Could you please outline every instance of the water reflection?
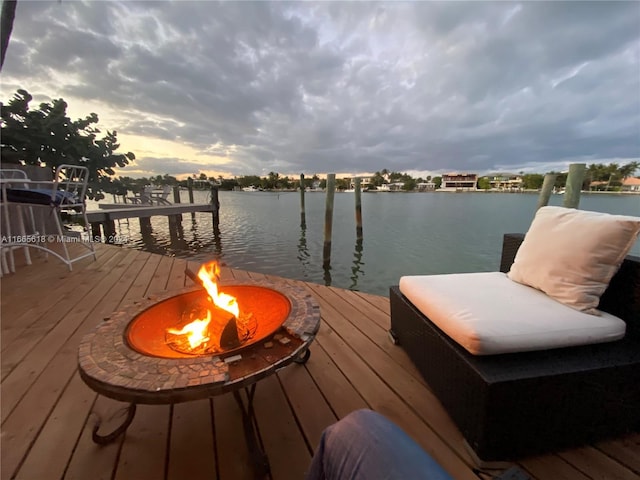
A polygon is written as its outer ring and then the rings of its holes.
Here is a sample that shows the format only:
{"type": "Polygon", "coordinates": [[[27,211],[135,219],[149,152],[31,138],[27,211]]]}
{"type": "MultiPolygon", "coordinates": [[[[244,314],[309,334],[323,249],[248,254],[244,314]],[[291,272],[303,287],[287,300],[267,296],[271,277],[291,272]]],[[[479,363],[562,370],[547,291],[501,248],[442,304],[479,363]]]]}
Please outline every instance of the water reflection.
{"type": "Polygon", "coordinates": [[[350,278],[352,283],[349,287],[350,290],[357,290],[358,280],[359,276],[364,274],[362,267],[365,264],[362,262],[363,250],[363,238],[358,238],[356,241],[353,259],[354,257],[352,269],[351,267],[352,274],[350,278]]]}
{"type": "Polygon", "coordinates": [[[301,225],[300,235],[298,243],[297,248],[298,253],[297,258],[300,262],[303,268],[303,270],[306,274],[308,268],[310,264],[310,255],[308,249],[306,235],[306,225],[301,225]]]}
{"type": "Polygon", "coordinates": [[[169,220],[169,224],[170,244],[172,249],[177,252],[187,250],[189,249],[189,243],[186,241],[182,224],[181,218],[177,218],[173,219],[170,216],[169,220]]]}
{"type": "Polygon", "coordinates": [[[331,269],[331,267],[330,263],[323,262],[323,278],[325,286],[331,286],[332,282],[331,269]]]}
{"type": "Polygon", "coordinates": [[[221,239],[220,230],[217,224],[213,224],[214,244],[214,251],[215,257],[219,259],[220,258],[222,257],[223,251],[221,239]]]}

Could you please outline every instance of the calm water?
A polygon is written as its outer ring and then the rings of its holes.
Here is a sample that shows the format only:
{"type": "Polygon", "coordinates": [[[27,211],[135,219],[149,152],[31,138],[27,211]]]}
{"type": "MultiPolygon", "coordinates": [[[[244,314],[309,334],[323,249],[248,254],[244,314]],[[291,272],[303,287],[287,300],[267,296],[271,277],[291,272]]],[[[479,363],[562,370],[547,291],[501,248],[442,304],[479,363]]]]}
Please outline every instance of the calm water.
{"type": "MultiPolygon", "coordinates": [[[[347,193],[335,194],[331,268],[325,271],[322,266],[325,197],[324,193],[309,193],[305,195],[307,225],[305,230],[300,227],[299,193],[272,193],[220,192],[220,234],[214,234],[210,214],[197,213],[193,221],[189,213],[183,216],[183,233],[172,242],[166,217],[152,218],[153,234],[142,237],[137,219],[120,222],[119,233],[128,238],[127,247],[204,261],[216,258],[233,267],[383,295],[387,295],[389,286],[397,283],[401,275],[489,271],[498,269],[500,251],[503,233],[526,231],[535,212],[538,194],[503,194],[485,193],[463,194],[432,193],[410,194],[379,193],[362,195],[364,241],[359,245],[356,240],[354,195],[347,193]]],[[[580,209],[636,216],[640,215],[640,195],[621,195],[582,194],[580,209]]],[[[207,192],[196,192],[196,202],[208,202],[207,192]]],[[[561,205],[562,197],[553,195],[550,204],[561,205]]],[[[630,253],[640,256],[640,241],[630,253]]],[[[186,202],[186,192],[182,192],[182,199],[186,202]]]]}

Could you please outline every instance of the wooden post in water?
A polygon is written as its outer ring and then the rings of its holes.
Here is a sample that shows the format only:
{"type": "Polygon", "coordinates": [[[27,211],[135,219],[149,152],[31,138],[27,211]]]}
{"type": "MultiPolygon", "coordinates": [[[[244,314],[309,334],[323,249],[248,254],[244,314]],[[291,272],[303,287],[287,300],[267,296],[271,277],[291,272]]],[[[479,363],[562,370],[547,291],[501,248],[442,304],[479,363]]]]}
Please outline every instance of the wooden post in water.
{"type": "MultiPolygon", "coordinates": [[[[176,204],[180,204],[181,203],[180,194],[180,187],[178,186],[174,186],[172,190],[173,190],[174,203],[176,204]]],[[[181,223],[182,219],[182,214],[178,214],[178,219],[181,223]]]]}
{"type": "MultiPolygon", "coordinates": [[[[187,182],[188,193],[189,203],[193,204],[194,202],[193,189],[193,184],[194,182],[192,177],[188,177],[187,182]]],[[[195,212],[191,212],[191,217],[192,221],[195,220],[195,212]]]]}
{"type": "Polygon", "coordinates": [[[103,225],[103,230],[105,238],[105,243],[115,243],[114,239],[116,235],[115,221],[109,218],[107,218],[103,225]]]}
{"type": "Polygon", "coordinates": [[[565,190],[563,202],[563,206],[567,208],[578,208],[582,186],[586,170],[586,164],[570,164],[565,190]]]}
{"type": "Polygon", "coordinates": [[[547,206],[556,180],[557,175],[553,174],[546,174],[544,178],[543,184],[538,198],[538,202],[536,210],[544,206],[547,206]]]}
{"type": "Polygon", "coordinates": [[[363,236],[362,219],[361,196],[361,178],[357,177],[355,180],[355,209],[356,227],[357,239],[362,240],[363,236]]]}
{"type": "Polygon", "coordinates": [[[189,177],[188,178],[187,183],[189,203],[194,203],[193,186],[193,178],[189,177]]]}
{"type": "Polygon", "coordinates": [[[169,230],[171,242],[174,245],[178,243],[179,237],[178,233],[181,226],[181,220],[180,215],[169,215],[168,220],[169,230]]]}
{"type": "Polygon", "coordinates": [[[217,229],[219,225],[219,210],[220,206],[218,193],[218,185],[212,183],[211,188],[211,203],[213,207],[212,215],[213,225],[214,229],[217,229]]]}
{"type": "Polygon", "coordinates": [[[151,221],[151,217],[140,217],[139,220],[140,225],[141,233],[143,237],[150,235],[152,231],[151,221]]]}
{"type": "Polygon", "coordinates": [[[323,258],[323,266],[326,267],[330,264],[332,231],[332,221],[334,200],[335,188],[335,173],[327,174],[326,195],[326,207],[325,214],[324,235],[323,258]]]}
{"type": "Polygon", "coordinates": [[[101,227],[100,223],[96,222],[93,222],[89,225],[91,225],[91,232],[92,238],[91,240],[95,242],[101,242],[102,235],[101,232],[101,227]]]}
{"type": "Polygon", "coordinates": [[[300,216],[301,220],[300,221],[300,225],[302,228],[306,228],[306,224],[305,201],[305,193],[304,178],[304,174],[300,174],[300,216]]]}

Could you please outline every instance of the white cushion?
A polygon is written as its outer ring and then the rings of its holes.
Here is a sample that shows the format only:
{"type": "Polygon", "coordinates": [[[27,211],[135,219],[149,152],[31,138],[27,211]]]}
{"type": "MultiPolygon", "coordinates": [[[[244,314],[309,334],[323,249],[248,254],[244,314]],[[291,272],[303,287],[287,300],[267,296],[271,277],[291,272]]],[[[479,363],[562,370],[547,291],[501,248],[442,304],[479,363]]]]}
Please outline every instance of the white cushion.
{"type": "Polygon", "coordinates": [[[568,306],[587,313],[597,314],[596,308],[603,293],[625,257],[634,244],[640,232],[640,218],[557,207],[544,207],[539,209],[517,253],[509,274],[510,279],[540,290],[568,306]]]}
{"type": "Polygon", "coordinates": [[[472,354],[483,355],[539,350],[605,342],[621,339],[625,335],[626,325],[624,321],[605,312],[598,316],[587,314],[563,305],[537,290],[512,281],[504,273],[496,272],[417,276],[405,276],[400,279],[399,289],[407,299],[452,339],[472,354]]]}

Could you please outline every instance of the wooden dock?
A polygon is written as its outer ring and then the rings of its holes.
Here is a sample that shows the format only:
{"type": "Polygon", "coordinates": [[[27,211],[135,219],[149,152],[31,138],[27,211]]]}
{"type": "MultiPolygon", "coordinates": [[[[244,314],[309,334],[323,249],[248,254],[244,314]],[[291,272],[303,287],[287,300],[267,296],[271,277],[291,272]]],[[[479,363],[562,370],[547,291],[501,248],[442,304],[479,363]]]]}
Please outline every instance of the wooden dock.
{"type": "Polygon", "coordinates": [[[170,236],[176,235],[176,230],[181,221],[183,213],[211,212],[213,216],[213,224],[217,226],[218,207],[213,203],[198,204],[190,203],[181,204],[177,204],[153,206],[154,205],[124,204],[103,204],[98,206],[102,209],[87,212],[87,217],[91,226],[93,238],[105,237],[107,243],[117,243],[108,239],[116,236],[115,220],[134,218],[138,218],[142,233],[151,231],[150,218],[154,216],[166,216],[169,220],[170,236]]]}
{"type": "Polygon", "coordinates": [[[206,212],[213,212],[214,208],[212,204],[199,204],[186,203],[182,204],[161,205],[117,204],[99,204],[100,210],[87,212],[87,216],[90,223],[100,223],[111,220],[130,218],[145,218],[153,216],[166,216],[177,215],[185,213],[206,212]]]}
{"type": "MultiPolygon", "coordinates": [[[[35,253],[33,266],[19,265],[16,273],[1,278],[1,415],[2,419],[0,479],[41,480],[183,480],[240,480],[253,478],[243,435],[240,411],[229,393],[212,399],[163,406],[140,405],[127,434],[111,445],[97,447],[91,440],[91,430],[98,416],[117,425],[127,405],[97,395],[84,384],[77,371],[77,350],[81,338],[115,310],[144,297],[189,285],[184,273],[187,261],[108,245],[97,245],[98,259],[78,261],[71,272],[53,257],[46,261],[35,253]]],[[[302,479],[323,428],[352,411],[364,407],[376,410],[397,422],[456,479],[468,480],[489,479],[497,472],[477,469],[464,446],[461,435],[401,348],[392,344],[387,335],[389,324],[388,298],[295,281],[307,288],[321,305],[322,324],[307,365],[291,365],[257,384],[255,404],[259,434],[270,460],[273,480],[302,479]]],[[[517,464],[533,478],[541,480],[638,479],[640,474],[640,434],[523,460],[517,464]]],[[[259,274],[225,268],[222,281],[264,277],[259,274]]]]}

